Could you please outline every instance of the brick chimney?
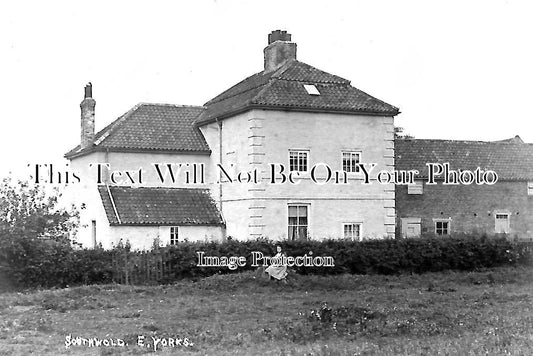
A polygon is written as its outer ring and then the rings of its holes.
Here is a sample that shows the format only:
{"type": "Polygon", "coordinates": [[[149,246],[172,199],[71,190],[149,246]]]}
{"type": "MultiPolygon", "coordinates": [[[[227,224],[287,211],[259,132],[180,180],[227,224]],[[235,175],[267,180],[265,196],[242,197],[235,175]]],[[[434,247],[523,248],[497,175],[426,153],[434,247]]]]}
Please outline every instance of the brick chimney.
{"type": "Polygon", "coordinates": [[[92,97],[92,84],[89,82],[85,87],[85,93],[83,101],[80,103],[81,113],[81,148],[84,149],[92,146],[94,142],[95,132],[95,101],[92,97]]]}
{"type": "Polygon", "coordinates": [[[264,50],[264,71],[266,72],[274,70],[283,65],[287,60],[296,59],[296,43],[291,42],[291,34],[287,33],[287,31],[275,30],[268,35],[268,46],[264,50]]]}

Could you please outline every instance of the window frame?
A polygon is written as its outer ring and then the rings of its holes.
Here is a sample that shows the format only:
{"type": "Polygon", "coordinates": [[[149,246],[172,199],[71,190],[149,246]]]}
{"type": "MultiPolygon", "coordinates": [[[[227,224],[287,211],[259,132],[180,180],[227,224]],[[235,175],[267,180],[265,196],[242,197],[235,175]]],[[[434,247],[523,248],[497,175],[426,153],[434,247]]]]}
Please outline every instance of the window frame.
{"type": "Polygon", "coordinates": [[[422,219],[419,217],[408,217],[404,218],[400,218],[401,229],[401,233],[402,237],[406,238],[407,237],[419,237],[421,236],[422,226],[422,219]],[[411,225],[417,225],[418,227],[418,235],[408,236],[409,230],[409,226],[411,225]]]}
{"type": "MultiPolygon", "coordinates": [[[[363,222],[359,221],[354,221],[356,222],[346,222],[342,223],[342,236],[344,240],[357,241],[362,241],[363,237],[363,222]],[[346,227],[349,226],[359,226],[359,235],[356,239],[356,237],[352,235],[351,237],[346,237],[346,227]]],[[[355,232],[355,228],[352,232],[353,233],[355,232]]]]}
{"type": "Polygon", "coordinates": [[[310,232],[310,214],[311,208],[310,210],[311,205],[308,203],[289,203],[287,206],[287,238],[289,241],[304,240],[309,240],[310,232]],[[307,221],[306,225],[301,225],[300,225],[299,221],[300,217],[298,213],[300,208],[306,207],[306,215],[307,221]],[[291,224],[290,221],[291,216],[290,213],[290,207],[296,207],[297,214],[296,217],[296,224],[291,224]],[[305,229],[306,235],[304,239],[299,236],[299,228],[303,227],[305,226],[306,230],[305,229]],[[296,237],[293,239],[290,233],[292,227],[296,232],[296,237]]]}
{"type": "Polygon", "coordinates": [[[407,194],[410,195],[423,195],[424,187],[423,181],[421,180],[414,180],[414,184],[408,184],[407,187],[407,194]]]}
{"type": "Polygon", "coordinates": [[[177,226],[171,226],[169,230],[169,244],[173,246],[177,245],[179,242],[179,227],[177,226]]]}
{"type": "Polygon", "coordinates": [[[440,236],[450,236],[451,232],[451,219],[433,219],[434,225],[434,231],[435,235],[440,236]],[[446,229],[446,233],[438,233],[439,228],[437,226],[438,223],[445,223],[447,224],[446,228],[442,227],[440,229],[441,231],[445,229],[446,229]]]}
{"type": "Polygon", "coordinates": [[[320,96],[321,94],[315,84],[303,84],[304,88],[306,91],[308,95],[316,96],[320,96]]]}
{"type": "Polygon", "coordinates": [[[310,153],[310,149],[289,149],[288,152],[289,169],[287,170],[290,172],[296,172],[305,173],[309,172],[310,153]],[[298,169],[293,170],[292,167],[293,169],[291,162],[291,154],[293,154],[294,153],[298,154],[296,159],[297,161],[296,167],[298,169]],[[305,170],[300,170],[300,154],[305,154],[305,170]]]}
{"type": "Polygon", "coordinates": [[[494,228],[495,233],[502,233],[502,232],[498,232],[496,231],[497,227],[498,215],[507,217],[505,219],[507,224],[506,228],[507,232],[503,232],[504,235],[505,234],[509,234],[510,230],[510,221],[511,213],[507,212],[495,212],[494,215],[494,228]]]}
{"type": "MultiPolygon", "coordinates": [[[[342,171],[346,172],[347,173],[360,173],[361,169],[359,165],[362,161],[362,151],[360,150],[342,150],[341,153],[341,161],[342,171]],[[358,160],[356,162],[354,166],[354,170],[346,170],[345,167],[345,154],[349,154],[350,155],[354,154],[358,156],[358,160]]],[[[352,162],[351,155],[348,159],[351,164],[351,160],[352,162]]],[[[349,168],[352,168],[350,163],[349,168]]]]}
{"type": "Polygon", "coordinates": [[[94,218],[92,221],[91,219],[91,238],[93,245],[94,248],[96,248],[98,244],[97,243],[97,222],[94,218]]]}

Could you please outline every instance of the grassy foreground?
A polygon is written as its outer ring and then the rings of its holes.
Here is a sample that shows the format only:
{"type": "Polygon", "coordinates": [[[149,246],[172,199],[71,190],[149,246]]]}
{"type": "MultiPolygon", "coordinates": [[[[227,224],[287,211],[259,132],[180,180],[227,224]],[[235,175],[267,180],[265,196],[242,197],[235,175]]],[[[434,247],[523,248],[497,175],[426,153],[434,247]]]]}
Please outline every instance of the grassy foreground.
{"type": "Polygon", "coordinates": [[[288,285],[272,282],[255,273],[213,276],[196,282],[186,281],[167,286],[134,287],[117,285],[99,285],[63,289],[0,294],[0,355],[54,355],[61,354],[92,355],[139,354],[277,355],[533,355],[533,269],[519,268],[501,268],[468,273],[452,272],[397,276],[294,276],[288,285]],[[69,337],[96,338],[124,346],[106,346],[72,345],[67,349],[64,342],[69,337]],[[185,337],[195,345],[183,346],[185,337]],[[143,336],[144,347],[136,346],[143,336]],[[155,351],[153,337],[158,340],[155,351]]]}

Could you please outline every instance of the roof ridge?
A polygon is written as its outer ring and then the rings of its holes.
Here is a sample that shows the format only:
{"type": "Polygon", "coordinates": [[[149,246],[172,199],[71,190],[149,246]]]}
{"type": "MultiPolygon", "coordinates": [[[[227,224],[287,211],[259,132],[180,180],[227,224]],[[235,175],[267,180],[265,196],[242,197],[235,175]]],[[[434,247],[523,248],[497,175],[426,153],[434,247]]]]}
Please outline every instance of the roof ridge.
{"type": "Polygon", "coordinates": [[[276,78],[276,80],[291,82],[310,83],[308,84],[319,85],[339,85],[350,86],[356,89],[357,89],[350,84],[350,82],[345,83],[335,82],[316,82],[305,80],[296,79],[280,78],[276,78]]]}
{"type": "MultiPolygon", "coordinates": [[[[108,185],[106,184],[110,189],[115,188],[121,188],[140,189],[144,189],[159,190],[163,189],[178,190],[193,190],[202,191],[206,192],[209,191],[209,188],[188,188],[180,187],[152,186],[142,186],[120,185],[108,185]]],[[[103,187],[105,186],[103,185],[98,185],[103,187]]]]}
{"type": "Polygon", "coordinates": [[[297,64],[308,67],[313,70],[332,77],[338,79],[333,81],[326,81],[322,83],[326,83],[345,84],[351,85],[351,81],[334,74],[325,71],[307,63],[293,59],[286,62],[290,65],[285,64],[282,66],[286,66],[281,73],[277,73],[276,78],[281,80],[294,81],[299,81],[301,80],[282,78],[283,74],[295,64],[297,64]]]}
{"type": "MultiPolygon", "coordinates": [[[[232,89],[238,87],[238,86],[256,76],[259,77],[266,74],[262,71],[251,75],[242,80],[224,91],[216,96],[215,97],[204,104],[204,107],[221,101],[249,91],[261,86],[265,84],[260,84],[242,91],[238,91],[235,93],[229,96],[223,96],[223,94],[228,92],[232,89]]],[[[272,73],[268,73],[269,76],[272,73]]]]}
{"type": "Polygon", "coordinates": [[[210,105],[248,92],[269,84],[273,78],[277,79],[281,79],[279,76],[289,69],[293,64],[299,62],[295,59],[288,60],[276,70],[265,72],[265,70],[256,73],[242,80],[218,95],[214,98],[204,104],[204,106],[210,105]],[[238,91],[234,94],[217,99],[215,98],[221,97],[225,93],[238,86],[242,83],[250,79],[255,76],[261,76],[268,77],[268,80],[264,83],[259,84],[248,88],[246,90],[238,91]]]}
{"type": "MultiPolygon", "coordinates": [[[[131,108],[123,114],[108,124],[103,128],[96,133],[94,137],[93,146],[98,146],[102,144],[106,139],[108,139],[112,131],[114,131],[118,125],[122,123],[126,117],[132,116],[130,115],[137,110],[143,103],[138,103],[131,108]],[[99,141],[101,137],[103,140],[99,141]]],[[[67,156],[70,153],[75,150],[76,151],[72,153],[77,153],[83,150],[79,144],[72,150],[66,153],[67,156]]]]}
{"type": "MultiPolygon", "coordinates": [[[[256,75],[270,76],[266,82],[246,89],[246,90],[236,92],[235,94],[216,100],[213,100],[206,103],[206,105],[216,103],[251,91],[259,88],[263,87],[258,94],[255,95],[249,102],[253,102],[264,90],[270,86],[273,80],[281,80],[280,76],[291,67],[293,63],[298,62],[298,61],[294,59],[290,59],[285,63],[277,69],[270,72],[261,71],[243,80],[225,91],[226,92],[235,87],[241,83],[256,75]]],[[[223,94],[222,92],[219,96],[223,94]]]]}
{"type": "Polygon", "coordinates": [[[245,90],[237,92],[233,94],[222,98],[215,101],[211,101],[205,104],[207,107],[207,105],[211,105],[217,103],[221,101],[227,100],[227,99],[235,97],[259,88],[268,84],[269,84],[270,80],[270,79],[265,83],[263,83],[259,85],[251,87],[245,90]]]}
{"type": "Polygon", "coordinates": [[[360,89],[352,85],[351,86],[351,81],[350,83],[350,87],[351,87],[368,96],[378,101],[382,104],[393,107],[395,109],[396,113],[396,115],[400,114],[399,108],[384,101],[375,97],[360,89]]]}
{"type": "Polygon", "coordinates": [[[461,140],[445,139],[441,139],[413,138],[409,138],[405,139],[403,138],[398,140],[398,142],[407,141],[425,141],[446,142],[463,143],[484,144],[493,144],[516,145],[520,145],[531,144],[529,143],[510,142],[500,141],[492,141],[470,140],[461,140]]]}
{"type": "Polygon", "coordinates": [[[296,63],[300,63],[298,60],[294,59],[289,59],[282,65],[277,69],[274,71],[270,79],[274,78],[279,79],[281,79],[281,76],[292,66],[296,63]]]}
{"type": "Polygon", "coordinates": [[[99,138],[103,136],[108,132],[107,136],[102,139],[102,140],[97,143],[99,144],[94,144],[94,146],[100,145],[106,140],[110,137],[111,133],[129,117],[140,107],[144,104],[142,103],[138,103],[126,112],[113,121],[97,133],[96,133],[94,142],[96,142],[99,138]],[[95,138],[98,137],[98,139],[95,138]]]}
{"type": "MultiPolygon", "coordinates": [[[[264,85],[264,86],[250,101],[250,103],[255,104],[257,104],[257,100],[263,95],[263,93],[271,87],[274,81],[272,78],[264,85]]],[[[278,78],[277,80],[279,80],[278,78]]]]}
{"type": "Polygon", "coordinates": [[[201,105],[192,105],[182,104],[162,103],[155,103],[145,102],[141,102],[136,105],[141,106],[149,105],[160,106],[169,106],[181,108],[198,108],[205,109],[205,106],[201,105]]]}

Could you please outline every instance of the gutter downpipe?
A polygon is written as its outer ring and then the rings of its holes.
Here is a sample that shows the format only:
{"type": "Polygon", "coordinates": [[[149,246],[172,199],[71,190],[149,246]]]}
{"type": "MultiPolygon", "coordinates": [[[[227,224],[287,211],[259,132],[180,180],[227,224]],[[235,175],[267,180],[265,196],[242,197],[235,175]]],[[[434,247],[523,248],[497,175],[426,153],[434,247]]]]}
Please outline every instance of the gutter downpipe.
{"type": "MultiPolygon", "coordinates": [[[[222,172],[219,168],[219,180],[218,178],[219,184],[219,206],[220,212],[224,225],[222,228],[222,239],[225,241],[227,238],[226,234],[225,221],[223,211],[223,201],[222,176],[222,172]]],[[[215,120],[218,126],[219,138],[219,148],[218,146],[219,154],[219,165],[222,166],[223,153],[222,152],[223,125],[222,121],[217,117],[215,120]]]]}

